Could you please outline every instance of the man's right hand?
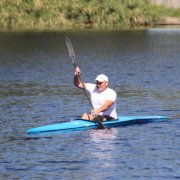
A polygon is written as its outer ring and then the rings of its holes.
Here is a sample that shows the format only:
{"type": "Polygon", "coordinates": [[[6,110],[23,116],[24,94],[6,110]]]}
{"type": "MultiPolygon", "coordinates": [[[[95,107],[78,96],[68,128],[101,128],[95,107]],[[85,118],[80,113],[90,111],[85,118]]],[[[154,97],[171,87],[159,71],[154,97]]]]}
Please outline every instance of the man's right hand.
{"type": "Polygon", "coordinates": [[[74,73],[76,76],[80,75],[81,72],[79,67],[76,67],[75,69],[75,73],[74,73]]]}

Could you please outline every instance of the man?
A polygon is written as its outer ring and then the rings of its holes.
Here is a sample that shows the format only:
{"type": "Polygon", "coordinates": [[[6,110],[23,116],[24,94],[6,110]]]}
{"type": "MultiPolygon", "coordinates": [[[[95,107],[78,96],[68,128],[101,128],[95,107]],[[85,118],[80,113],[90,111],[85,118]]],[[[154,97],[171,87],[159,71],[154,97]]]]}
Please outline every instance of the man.
{"type": "Polygon", "coordinates": [[[95,80],[96,84],[86,83],[81,82],[79,78],[79,76],[81,72],[78,66],[75,69],[74,79],[74,83],[76,87],[83,89],[84,89],[84,86],[89,93],[93,107],[93,108],[91,111],[91,113],[84,113],[82,117],[82,119],[85,119],[93,121],[96,116],[98,116],[98,119],[102,121],[117,119],[116,106],[116,100],[117,96],[116,92],[108,87],[108,78],[106,75],[102,74],[98,75],[95,80]]]}

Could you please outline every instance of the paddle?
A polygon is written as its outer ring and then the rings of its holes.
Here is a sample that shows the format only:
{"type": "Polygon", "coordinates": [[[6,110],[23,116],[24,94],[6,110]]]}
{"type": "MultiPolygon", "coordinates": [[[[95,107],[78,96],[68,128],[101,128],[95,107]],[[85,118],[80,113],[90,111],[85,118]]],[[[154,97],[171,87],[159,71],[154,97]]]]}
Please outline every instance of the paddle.
{"type": "MultiPolygon", "coordinates": [[[[71,42],[69,38],[67,36],[66,39],[66,43],[69,53],[70,56],[73,64],[74,66],[75,69],[77,67],[75,53],[71,42]]],[[[93,110],[94,108],[92,104],[86,88],[83,81],[81,79],[80,74],[78,77],[83,86],[83,89],[86,95],[90,105],[93,110]]],[[[95,118],[95,123],[98,125],[97,128],[102,129],[106,129],[103,123],[99,120],[97,116],[95,118]]]]}

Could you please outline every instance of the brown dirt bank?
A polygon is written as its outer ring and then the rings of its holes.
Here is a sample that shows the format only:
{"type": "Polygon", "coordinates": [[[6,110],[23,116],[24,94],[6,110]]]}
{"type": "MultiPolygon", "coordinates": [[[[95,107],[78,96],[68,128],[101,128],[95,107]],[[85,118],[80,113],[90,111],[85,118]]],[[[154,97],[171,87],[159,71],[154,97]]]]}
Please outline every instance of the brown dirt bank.
{"type": "Polygon", "coordinates": [[[160,20],[160,21],[155,24],[157,25],[180,25],[180,18],[176,17],[166,17],[160,20]]]}

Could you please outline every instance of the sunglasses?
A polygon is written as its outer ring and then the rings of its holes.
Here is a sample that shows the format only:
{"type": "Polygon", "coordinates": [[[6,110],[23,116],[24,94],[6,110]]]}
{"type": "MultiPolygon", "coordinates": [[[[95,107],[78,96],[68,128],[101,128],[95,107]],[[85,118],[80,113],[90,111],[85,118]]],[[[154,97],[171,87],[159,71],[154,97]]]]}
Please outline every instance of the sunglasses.
{"type": "Polygon", "coordinates": [[[97,86],[98,85],[102,85],[103,82],[96,81],[97,86]]]}

